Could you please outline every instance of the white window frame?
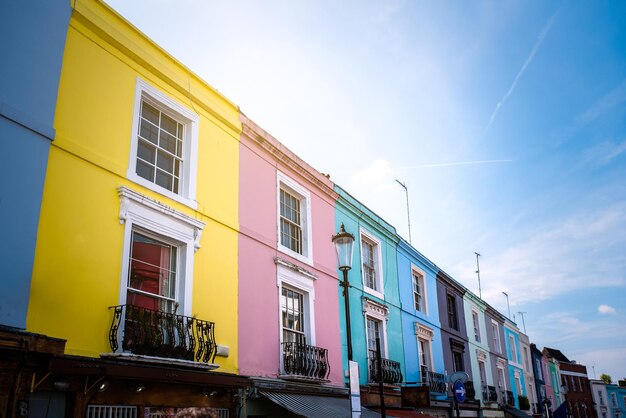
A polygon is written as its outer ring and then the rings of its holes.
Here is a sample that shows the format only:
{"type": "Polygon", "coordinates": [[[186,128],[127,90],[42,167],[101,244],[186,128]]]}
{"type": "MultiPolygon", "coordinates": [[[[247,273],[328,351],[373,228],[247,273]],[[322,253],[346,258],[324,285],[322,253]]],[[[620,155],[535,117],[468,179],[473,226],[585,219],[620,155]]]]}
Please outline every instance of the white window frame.
{"type": "Polygon", "coordinates": [[[523,388],[521,382],[521,374],[518,370],[514,370],[514,381],[515,387],[517,394],[517,396],[524,395],[523,390],[523,388]]]}
{"type": "Polygon", "coordinates": [[[518,360],[516,347],[515,342],[515,338],[513,334],[509,334],[508,336],[510,349],[511,358],[509,360],[514,363],[519,364],[518,360]]]}
{"type": "Polygon", "coordinates": [[[434,371],[433,356],[433,349],[432,344],[434,336],[433,330],[423,325],[416,321],[415,326],[415,330],[417,338],[417,343],[418,359],[420,378],[422,377],[421,373],[423,364],[422,362],[424,356],[426,360],[427,371],[434,371]],[[424,353],[421,348],[421,343],[424,343],[428,350],[424,353]]]}
{"type": "Polygon", "coordinates": [[[365,338],[367,355],[369,359],[369,349],[367,346],[368,336],[367,319],[370,318],[381,322],[382,326],[381,356],[386,358],[388,352],[386,324],[388,316],[388,308],[382,304],[364,297],[363,302],[363,308],[365,323],[365,338]]]}
{"type": "Polygon", "coordinates": [[[532,371],[531,370],[530,364],[529,361],[529,351],[527,347],[523,345],[522,346],[522,359],[525,371],[528,372],[532,371]]]}
{"type": "Polygon", "coordinates": [[[498,384],[498,388],[505,391],[507,390],[506,376],[505,374],[504,367],[498,365],[496,366],[497,370],[497,380],[496,384],[498,384]],[[500,380],[502,381],[502,387],[499,386],[500,380]]]}
{"type": "Polygon", "coordinates": [[[496,352],[500,354],[502,353],[502,349],[499,331],[499,325],[497,321],[492,320],[492,330],[494,334],[493,338],[496,352]]]}
{"type": "Polygon", "coordinates": [[[197,210],[196,191],[197,164],[199,122],[199,116],[142,79],[137,78],[134,104],[132,128],[130,147],[130,156],[127,174],[128,179],[153,191],[197,210]],[[139,128],[141,109],[141,104],[144,100],[161,111],[174,118],[184,125],[183,150],[182,157],[182,173],[180,179],[180,193],[174,193],[136,174],[136,168],[139,128]]]}
{"type": "MultiPolygon", "coordinates": [[[[302,274],[295,270],[281,264],[277,264],[278,313],[279,335],[280,345],[282,348],[283,338],[283,331],[282,315],[281,296],[283,285],[303,294],[304,314],[304,332],[306,339],[306,344],[314,346],[316,341],[315,332],[315,314],[314,310],[315,292],[314,283],[315,279],[306,275],[302,274]]],[[[281,368],[282,366],[282,349],[281,351],[281,368]]]]}
{"type": "Polygon", "coordinates": [[[411,265],[412,286],[413,300],[413,309],[418,312],[428,315],[428,311],[426,283],[426,276],[424,271],[415,265],[411,265]],[[416,275],[419,276],[418,280],[420,281],[421,297],[420,310],[415,309],[415,285],[416,275]]]}
{"type": "Polygon", "coordinates": [[[486,360],[478,359],[479,377],[481,383],[481,387],[482,389],[482,385],[488,385],[487,368],[487,364],[486,360]]]}
{"type": "Polygon", "coordinates": [[[132,231],[140,229],[146,231],[176,245],[178,249],[179,269],[176,290],[176,299],[182,309],[181,315],[192,316],[192,296],[194,265],[194,252],[200,248],[200,239],[205,223],[195,219],[147,196],[141,194],[126,187],[120,187],[117,192],[120,197],[120,223],[124,224],[124,236],[122,260],[120,295],[120,305],[126,305],[127,288],[132,231]]]}
{"type": "Polygon", "coordinates": [[[473,323],[475,341],[477,342],[481,342],[480,320],[479,312],[478,310],[472,309],[472,325],[473,323]]]}
{"type": "Polygon", "coordinates": [[[381,240],[376,237],[363,228],[360,228],[359,233],[359,250],[361,258],[361,272],[363,288],[365,292],[382,299],[384,298],[382,258],[382,251],[381,240]],[[363,241],[364,239],[375,246],[374,251],[376,280],[378,289],[373,289],[366,285],[366,281],[365,272],[363,268],[363,264],[364,260],[363,255],[363,241]]]}
{"type": "Polygon", "coordinates": [[[312,266],[313,262],[312,228],[311,205],[311,195],[309,191],[296,182],[280,172],[277,172],[276,206],[277,214],[277,246],[278,250],[292,257],[312,266]],[[280,190],[283,189],[293,196],[299,199],[300,203],[300,214],[302,233],[302,254],[299,253],[281,244],[280,200],[280,190]]]}

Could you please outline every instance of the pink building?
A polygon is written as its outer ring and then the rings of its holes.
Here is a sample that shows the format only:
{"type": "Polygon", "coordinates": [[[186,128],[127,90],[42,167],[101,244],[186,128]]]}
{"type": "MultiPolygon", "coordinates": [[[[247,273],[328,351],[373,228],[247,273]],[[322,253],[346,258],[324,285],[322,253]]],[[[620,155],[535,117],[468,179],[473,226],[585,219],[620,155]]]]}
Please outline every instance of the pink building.
{"type": "Polygon", "coordinates": [[[553,389],[553,375],[550,368],[549,362],[546,356],[544,355],[541,360],[542,366],[542,371],[544,380],[545,388],[545,399],[549,399],[551,403],[550,410],[552,412],[557,408],[559,404],[559,400],[555,397],[555,393],[553,389]]]}
{"type": "Polygon", "coordinates": [[[248,414],[278,406],[266,391],[281,388],[283,395],[296,392],[335,394],[337,398],[347,396],[344,386],[341,357],[342,344],[340,339],[338,274],[335,253],[331,238],[334,233],[334,208],[336,197],[331,181],[311,167],[248,118],[242,115],[243,130],[240,147],[239,258],[239,345],[238,362],[240,374],[252,377],[253,385],[263,395],[250,402],[248,414]]]}

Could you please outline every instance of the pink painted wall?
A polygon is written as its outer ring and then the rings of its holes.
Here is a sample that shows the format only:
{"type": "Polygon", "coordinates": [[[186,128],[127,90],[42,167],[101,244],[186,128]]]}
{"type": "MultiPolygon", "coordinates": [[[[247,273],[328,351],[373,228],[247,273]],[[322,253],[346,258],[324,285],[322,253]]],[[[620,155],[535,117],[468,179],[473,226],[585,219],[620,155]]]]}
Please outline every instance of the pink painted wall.
{"type": "Polygon", "coordinates": [[[544,355],[542,358],[542,365],[543,371],[542,369],[543,374],[546,393],[546,397],[552,400],[552,410],[555,410],[558,405],[558,400],[555,399],[554,395],[554,391],[552,385],[552,378],[550,369],[549,364],[547,359],[544,355]]]}
{"type": "Polygon", "coordinates": [[[242,115],[244,127],[240,148],[239,257],[239,356],[238,361],[240,374],[252,376],[277,377],[280,365],[280,345],[279,302],[278,297],[276,256],[300,266],[317,275],[314,285],[315,291],[315,345],[328,349],[331,372],[329,379],[332,384],[343,385],[339,317],[338,284],[335,255],[331,237],[334,233],[334,203],[336,196],[332,190],[332,183],[252,122],[242,115]],[[278,170],[311,193],[311,202],[313,267],[277,250],[277,174],[278,170]],[[302,170],[314,177],[310,178],[301,174],[302,170]]]}

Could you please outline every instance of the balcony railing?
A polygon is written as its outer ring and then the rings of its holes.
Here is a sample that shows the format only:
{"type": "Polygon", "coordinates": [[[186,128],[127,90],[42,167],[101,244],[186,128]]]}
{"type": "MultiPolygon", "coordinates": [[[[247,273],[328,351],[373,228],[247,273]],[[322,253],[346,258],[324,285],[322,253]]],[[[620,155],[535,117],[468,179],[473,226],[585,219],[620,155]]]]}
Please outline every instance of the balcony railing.
{"type": "MultiPolygon", "coordinates": [[[[382,382],[388,384],[398,384],[402,382],[402,376],[400,364],[399,362],[383,358],[381,359],[382,371],[382,382]]],[[[381,373],[378,368],[377,358],[374,356],[368,357],[369,367],[369,381],[373,383],[381,381],[381,373]]]]}
{"type": "Polygon", "coordinates": [[[443,374],[430,371],[423,369],[421,372],[421,379],[422,385],[429,385],[430,393],[438,395],[445,395],[447,391],[446,382],[446,376],[443,374]]]}
{"type": "Polygon", "coordinates": [[[285,374],[291,376],[317,380],[326,380],[330,372],[330,368],[328,358],[328,350],[323,348],[317,347],[295,342],[287,342],[282,343],[283,353],[283,368],[285,374]]]}
{"type": "Polygon", "coordinates": [[[466,383],[465,381],[466,398],[467,401],[471,401],[475,400],[476,396],[476,392],[475,390],[473,381],[468,380],[466,383]]]}
{"type": "Polygon", "coordinates": [[[515,406],[515,400],[512,391],[503,391],[503,401],[506,405],[511,406],[515,406]]]}
{"type": "Polygon", "coordinates": [[[483,402],[497,402],[497,392],[495,386],[486,385],[482,385],[482,396],[483,402]]]}
{"type": "Polygon", "coordinates": [[[212,363],[215,357],[217,346],[215,342],[214,331],[215,326],[213,322],[206,321],[191,317],[144,308],[132,305],[121,305],[110,307],[115,312],[109,333],[109,342],[113,352],[118,352],[121,338],[121,351],[134,354],[207,363],[212,363]]]}

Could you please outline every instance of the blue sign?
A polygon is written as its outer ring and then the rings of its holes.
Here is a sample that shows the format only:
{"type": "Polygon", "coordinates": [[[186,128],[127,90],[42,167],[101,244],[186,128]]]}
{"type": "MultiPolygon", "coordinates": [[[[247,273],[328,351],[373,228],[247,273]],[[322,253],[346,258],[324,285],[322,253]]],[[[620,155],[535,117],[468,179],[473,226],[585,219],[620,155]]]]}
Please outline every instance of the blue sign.
{"type": "Polygon", "coordinates": [[[464,383],[460,380],[456,380],[454,384],[454,395],[457,402],[461,403],[465,402],[466,398],[466,391],[464,383]]]}

